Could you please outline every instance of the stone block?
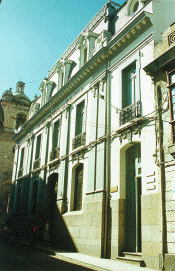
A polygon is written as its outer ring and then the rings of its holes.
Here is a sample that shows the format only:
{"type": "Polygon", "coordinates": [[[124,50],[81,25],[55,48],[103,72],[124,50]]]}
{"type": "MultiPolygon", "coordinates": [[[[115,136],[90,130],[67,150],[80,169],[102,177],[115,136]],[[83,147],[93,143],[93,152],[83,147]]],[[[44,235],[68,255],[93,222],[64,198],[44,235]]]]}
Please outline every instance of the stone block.
{"type": "Polygon", "coordinates": [[[91,219],[92,221],[92,215],[90,214],[83,214],[82,223],[82,225],[87,227],[92,225],[91,219]]]}
{"type": "Polygon", "coordinates": [[[158,270],[159,268],[159,257],[156,257],[143,255],[143,259],[145,262],[147,268],[156,269],[158,270]]]}
{"type": "Polygon", "coordinates": [[[149,225],[145,225],[143,226],[142,227],[142,241],[150,242],[151,240],[151,226],[149,225]]]}
{"type": "Polygon", "coordinates": [[[158,205],[159,207],[161,202],[160,201],[160,196],[157,192],[156,194],[151,194],[150,197],[150,207],[153,208],[157,208],[158,205]]]}
{"type": "Polygon", "coordinates": [[[112,226],[118,226],[119,222],[118,215],[120,214],[117,212],[112,212],[112,226]]]}
{"type": "Polygon", "coordinates": [[[174,222],[175,220],[175,211],[168,211],[167,210],[166,215],[167,222],[174,222]]]}
{"type": "Polygon", "coordinates": [[[114,227],[112,227],[112,237],[111,235],[112,240],[118,240],[118,228],[114,227]]]}
{"type": "Polygon", "coordinates": [[[101,239],[101,226],[97,227],[96,228],[96,237],[97,239],[101,239]]]}
{"type": "Polygon", "coordinates": [[[92,226],[98,227],[96,226],[101,226],[102,220],[102,214],[101,213],[97,213],[95,214],[94,215],[93,213],[91,222],[92,226]]]}
{"type": "Polygon", "coordinates": [[[161,242],[155,243],[157,242],[150,242],[151,247],[150,250],[150,255],[152,256],[159,257],[159,255],[161,252],[161,242]]]}
{"type": "Polygon", "coordinates": [[[86,244],[92,246],[100,246],[101,244],[101,240],[99,239],[95,239],[93,238],[89,239],[91,238],[87,239],[86,240],[86,244]]]}
{"type": "Polygon", "coordinates": [[[175,233],[173,232],[167,232],[167,242],[170,243],[175,243],[175,233]]]}
{"type": "Polygon", "coordinates": [[[80,226],[80,238],[83,238],[84,239],[88,237],[88,232],[87,227],[84,226],[80,226]]]}
{"type": "Polygon", "coordinates": [[[87,233],[87,239],[91,238],[95,239],[96,237],[96,227],[91,227],[93,226],[89,227],[88,226],[87,233]]]}
{"type": "Polygon", "coordinates": [[[151,257],[151,242],[146,241],[142,241],[142,255],[146,256],[144,255],[149,256],[150,255],[151,257]]]}
{"type": "Polygon", "coordinates": [[[144,209],[143,211],[142,209],[141,217],[141,221],[142,225],[150,225],[151,210],[152,209],[144,209]]]}
{"type": "Polygon", "coordinates": [[[115,259],[118,255],[119,257],[119,252],[118,247],[116,241],[112,241],[111,244],[111,259],[115,259]]]}
{"type": "Polygon", "coordinates": [[[83,215],[79,215],[81,214],[75,216],[74,225],[78,225],[79,226],[83,224],[83,215]]]}
{"type": "Polygon", "coordinates": [[[96,204],[97,210],[96,209],[97,213],[101,213],[102,211],[102,201],[98,201],[96,204]]]}
{"type": "Polygon", "coordinates": [[[153,242],[161,242],[161,235],[160,226],[158,225],[151,225],[150,231],[151,229],[150,236],[150,241],[153,242]]]}
{"type": "Polygon", "coordinates": [[[173,222],[167,222],[167,231],[170,232],[175,232],[175,221],[173,222]]]}
{"type": "Polygon", "coordinates": [[[79,237],[80,235],[80,228],[77,226],[70,226],[68,229],[70,233],[71,237],[76,238],[74,237],[79,237]]]}
{"type": "Polygon", "coordinates": [[[97,202],[90,202],[92,203],[88,203],[87,206],[87,213],[96,213],[97,211],[97,202]]]}
{"type": "Polygon", "coordinates": [[[159,208],[160,205],[156,207],[159,207],[157,208],[152,208],[151,210],[151,214],[150,218],[151,222],[150,221],[151,225],[159,225],[161,222],[161,212],[159,208]]]}
{"type": "Polygon", "coordinates": [[[166,191],[165,198],[166,203],[167,202],[172,200],[173,195],[172,191],[168,191],[167,193],[166,191]]]}
{"type": "Polygon", "coordinates": [[[167,243],[168,251],[168,253],[172,253],[175,254],[175,243],[174,243],[170,242],[172,243],[167,243]]]}
{"type": "Polygon", "coordinates": [[[141,198],[141,209],[146,210],[144,209],[149,209],[151,206],[150,199],[150,195],[142,195],[141,198]]]}
{"type": "Polygon", "coordinates": [[[175,255],[171,254],[165,254],[165,270],[170,271],[174,271],[175,269],[175,255]]]}
{"type": "Polygon", "coordinates": [[[175,211],[175,201],[169,201],[167,202],[166,203],[166,211],[175,211]]]}
{"type": "Polygon", "coordinates": [[[119,201],[117,200],[111,200],[110,205],[112,210],[112,214],[114,212],[118,212],[119,210],[119,201]]]}
{"type": "Polygon", "coordinates": [[[93,256],[98,257],[100,258],[101,256],[101,246],[90,245],[84,244],[77,244],[77,246],[76,246],[79,253],[80,253],[93,256]]]}

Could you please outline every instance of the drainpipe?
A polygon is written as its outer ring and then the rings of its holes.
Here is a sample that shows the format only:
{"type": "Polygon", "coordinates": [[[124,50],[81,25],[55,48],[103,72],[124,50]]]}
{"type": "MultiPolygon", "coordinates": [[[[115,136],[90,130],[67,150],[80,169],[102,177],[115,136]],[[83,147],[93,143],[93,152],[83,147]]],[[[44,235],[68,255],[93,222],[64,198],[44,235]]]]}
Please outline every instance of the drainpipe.
{"type": "MultiPolygon", "coordinates": [[[[105,164],[104,185],[104,193],[103,197],[102,216],[102,224],[103,222],[102,230],[102,234],[104,234],[103,240],[103,244],[102,257],[106,258],[110,258],[109,236],[110,232],[111,223],[110,222],[110,179],[111,175],[110,168],[110,152],[111,154],[110,146],[111,146],[110,142],[110,138],[108,137],[105,141],[105,164]]],[[[107,65],[106,69],[107,73],[106,90],[106,100],[105,121],[105,134],[106,136],[111,132],[110,123],[111,115],[110,117],[111,112],[110,99],[111,94],[110,91],[110,74],[108,70],[107,70],[109,66],[109,61],[107,61],[107,65]]]]}
{"type": "Polygon", "coordinates": [[[67,125],[67,136],[66,151],[65,168],[64,185],[63,199],[62,214],[66,213],[68,208],[67,203],[68,203],[67,200],[67,192],[68,176],[69,160],[69,154],[70,138],[70,118],[71,120],[70,116],[71,112],[70,111],[71,106],[70,103],[66,109],[68,111],[66,112],[68,120],[67,125]]]}
{"type": "Polygon", "coordinates": [[[164,271],[165,269],[164,262],[165,264],[164,259],[166,251],[167,238],[166,229],[166,225],[165,206],[165,177],[164,158],[163,139],[163,129],[162,112],[161,103],[162,105],[161,89],[159,85],[157,88],[157,95],[158,113],[158,124],[159,138],[159,142],[160,168],[160,174],[161,192],[160,190],[161,196],[161,218],[162,242],[162,260],[160,270],[164,271]]]}
{"type": "Polygon", "coordinates": [[[17,160],[16,164],[15,175],[15,182],[17,178],[17,170],[18,166],[19,152],[19,144],[18,146],[17,159],[15,160],[17,160]]]}

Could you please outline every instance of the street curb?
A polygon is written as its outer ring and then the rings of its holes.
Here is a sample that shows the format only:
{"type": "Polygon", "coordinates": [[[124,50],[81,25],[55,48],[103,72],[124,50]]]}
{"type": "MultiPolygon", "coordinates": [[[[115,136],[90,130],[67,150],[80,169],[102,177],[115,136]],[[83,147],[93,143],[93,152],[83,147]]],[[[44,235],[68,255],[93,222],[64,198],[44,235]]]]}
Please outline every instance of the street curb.
{"type": "MultiPolygon", "coordinates": [[[[112,271],[109,269],[104,268],[100,267],[100,269],[98,266],[87,263],[81,262],[83,261],[76,260],[72,258],[64,256],[59,254],[59,252],[56,252],[52,250],[36,244],[33,246],[37,249],[42,250],[42,251],[47,253],[51,255],[51,256],[56,258],[65,262],[71,263],[75,265],[85,267],[90,269],[94,271],[112,271]]],[[[23,245],[26,245],[30,247],[30,243],[25,242],[20,240],[15,239],[14,237],[10,237],[11,240],[19,243],[23,245]]]]}
{"type": "Polygon", "coordinates": [[[45,252],[50,253],[48,254],[53,254],[53,256],[60,260],[71,263],[75,265],[76,265],[88,268],[95,271],[111,271],[111,269],[101,268],[103,267],[98,267],[98,266],[83,262],[79,260],[76,260],[72,258],[64,256],[59,254],[59,252],[53,252],[53,251],[46,248],[41,247],[36,245],[37,248],[43,250],[45,252]]]}

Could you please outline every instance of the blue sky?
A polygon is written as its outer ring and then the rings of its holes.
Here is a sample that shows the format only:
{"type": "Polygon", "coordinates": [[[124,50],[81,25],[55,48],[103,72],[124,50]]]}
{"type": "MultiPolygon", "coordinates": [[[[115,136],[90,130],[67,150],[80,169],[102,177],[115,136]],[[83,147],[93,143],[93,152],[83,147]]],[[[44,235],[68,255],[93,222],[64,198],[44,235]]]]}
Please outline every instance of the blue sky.
{"type": "MultiPolygon", "coordinates": [[[[35,94],[40,95],[39,88],[43,78],[47,76],[49,71],[67,48],[74,40],[100,9],[106,4],[107,0],[100,0],[96,1],[92,0],[87,0],[83,1],[77,0],[65,1],[55,0],[32,0],[28,1],[20,0],[2,0],[0,7],[0,98],[5,90],[9,89],[11,87],[14,93],[16,89],[16,83],[21,80],[25,83],[25,93],[32,101],[35,94]]],[[[117,0],[118,4],[123,4],[124,0],[117,0]]]]}

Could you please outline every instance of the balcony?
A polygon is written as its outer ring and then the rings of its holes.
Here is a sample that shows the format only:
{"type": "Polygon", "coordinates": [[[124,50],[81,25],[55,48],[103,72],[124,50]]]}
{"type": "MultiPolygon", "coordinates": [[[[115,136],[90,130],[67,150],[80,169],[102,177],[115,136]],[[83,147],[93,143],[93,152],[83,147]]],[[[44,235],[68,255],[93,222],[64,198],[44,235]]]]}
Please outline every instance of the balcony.
{"type": "Polygon", "coordinates": [[[59,149],[58,147],[54,149],[50,152],[50,156],[49,160],[51,161],[56,159],[60,157],[60,147],[59,149]]]}
{"type": "Polygon", "coordinates": [[[18,177],[22,177],[23,175],[23,168],[22,168],[20,169],[19,169],[18,173],[18,177]]]}
{"type": "Polygon", "coordinates": [[[40,167],[40,158],[36,160],[33,162],[33,170],[35,170],[40,167]]]}
{"type": "Polygon", "coordinates": [[[139,101],[135,102],[136,103],[130,105],[119,112],[119,120],[120,126],[128,122],[141,116],[141,103],[142,102],[139,101]]]}
{"type": "Polygon", "coordinates": [[[87,134],[83,133],[78,135],[74,138],[73,137],[72,144],[72,150],[73,150],[84,145],[85,145],[86,139],[86,135],[87,134]]]}

